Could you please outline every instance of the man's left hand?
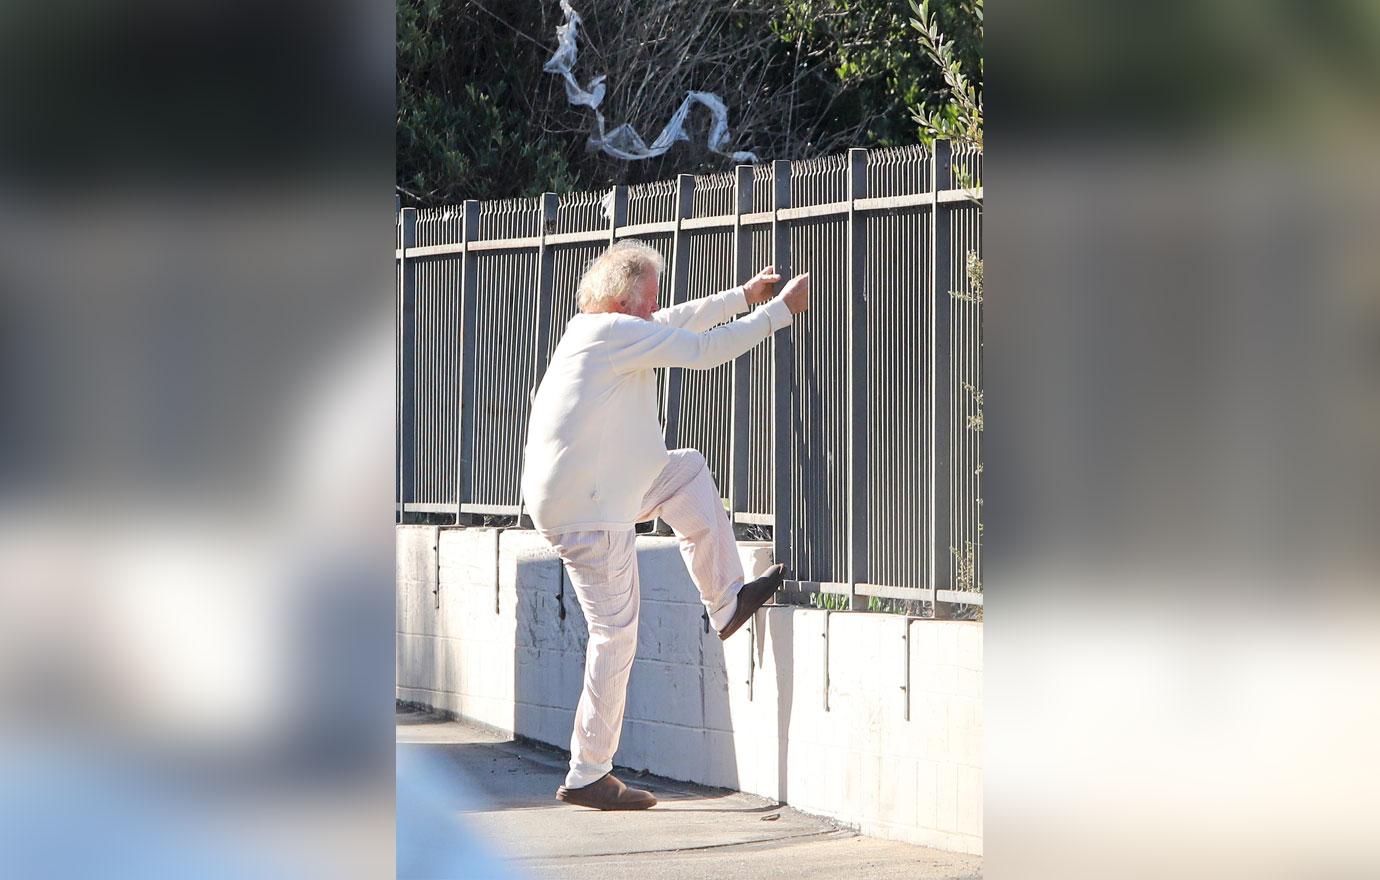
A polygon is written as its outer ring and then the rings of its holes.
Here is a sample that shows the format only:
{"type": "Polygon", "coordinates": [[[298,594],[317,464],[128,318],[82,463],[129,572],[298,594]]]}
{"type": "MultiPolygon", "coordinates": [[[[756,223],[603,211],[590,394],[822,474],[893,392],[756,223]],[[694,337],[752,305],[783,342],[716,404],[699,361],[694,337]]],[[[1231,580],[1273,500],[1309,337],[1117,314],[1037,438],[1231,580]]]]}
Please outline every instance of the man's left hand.
{"type": "Polygon", "coordinates": [[[772,264],[763,268],[750,280],[743,285],[748,306],[754,306],[766,302],[774,296],[774,285],[780,280],[780,276],[775,273],[772,264]]]}

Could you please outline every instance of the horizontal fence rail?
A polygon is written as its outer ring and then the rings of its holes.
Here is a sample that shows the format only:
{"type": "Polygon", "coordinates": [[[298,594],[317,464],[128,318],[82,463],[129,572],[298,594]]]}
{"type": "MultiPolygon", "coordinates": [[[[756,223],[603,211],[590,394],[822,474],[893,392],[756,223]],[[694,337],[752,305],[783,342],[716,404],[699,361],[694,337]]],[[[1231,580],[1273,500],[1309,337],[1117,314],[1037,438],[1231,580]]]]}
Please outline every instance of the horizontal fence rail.
{"type": "Polygon", "coordinates": [[[869,599],[910,600],[931,614],[947,605],[981,606],[982,457],[981,155],[975,148],[938,143],[932,151],[918,146],[740,167],[733,171],[588,192],[399,211],[395,249],[398,280],[397,520],[465,522],[475,515],[521,516],[520,477],[530,401],[576,304],[576,285],[586,265],[617,239],[635,237],[663,254],[662,304],[674,304],[742,284],[768,263],[785,277],[811,272],[811,309],[769,342],[714,370],[659,370],[658,394],[668,448],[694,447],[704,454],[733,522],[769,533],[796,594],[835,594],[829,606],[868,607],[869,599]]]}

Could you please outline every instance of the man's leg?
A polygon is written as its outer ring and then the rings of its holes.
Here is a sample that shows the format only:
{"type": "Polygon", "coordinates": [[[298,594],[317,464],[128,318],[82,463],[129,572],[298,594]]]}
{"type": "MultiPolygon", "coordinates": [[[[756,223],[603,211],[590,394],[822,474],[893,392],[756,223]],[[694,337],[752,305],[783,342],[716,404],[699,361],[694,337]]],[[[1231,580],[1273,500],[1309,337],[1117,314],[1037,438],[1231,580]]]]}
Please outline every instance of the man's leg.
{"type": "Polygon", "coordinates": [[[576,713],[571,743],[572,757],[565,784],[570,789],[586,787],[611,771],[621,732],[627,683],[636,650],[639,594],[633,529],[622,531],[591,531],[556,533],[544,535],[564,561],[589,629],[583,689],[576,713]]]}
{"type": "Polygon", "coordinates": [[[744,582],[744,573],[732,527],[711,474],[701,453],[692,449],[681,449],[670,452],[670,460],[644,498],[640,522],[660,516],[680,538],[681,552],[713,625],[721,631],[733,615],[737,602],[737,595],[744,582]]]}

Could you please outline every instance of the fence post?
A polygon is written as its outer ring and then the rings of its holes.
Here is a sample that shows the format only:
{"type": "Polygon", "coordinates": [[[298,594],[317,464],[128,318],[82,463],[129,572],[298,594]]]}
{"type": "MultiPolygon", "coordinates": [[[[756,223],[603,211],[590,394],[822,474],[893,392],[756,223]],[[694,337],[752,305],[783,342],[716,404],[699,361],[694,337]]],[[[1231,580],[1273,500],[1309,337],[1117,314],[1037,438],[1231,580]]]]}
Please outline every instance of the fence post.
{"type": "Polygon", "coordinates": [[[848,216],[847,235],[847,253],[849,378],[847,404],[850,429],[848,439],[849,487],[847,502],[848,518],[848,546],[847,578],[850,608],[857,609],[856,583],[867,581],[867,463],[869,378],[868,373],[867,293],[866,286],[867,260],[866,230],[863,216],[856,211],[856,200],[867,197],[867,175],[868,153],[867,149],[853,148],[848,151],[847,180],[848,216]]]}
{"type": "Polygon", "coordinates": [[[950,213],[946,205],[940,202],[939,193],[950,179],[951,143],[937,140],[934,144],[929,184],[931,196],[930,229],[931,305],[930,390],[931,424],[930,491],[930,599],[935,618],[943,617],[936,592],[944,578],[943,589],[953,589],[946,579],[951,568],[950,545],[952,502],[950,487],[951,449],[950,437],[953,419],[951,387],[951,298],[949,293],[950,269],[950,213]]]}
{"type": "Polygon", "coordinates": [[[623,226],[627,225],[629,200],[628,189],[627,185],[617,185],[613,187],[611,198],[611,209],[609,213],[610,222],[609,237],[609,245],[612,246],[616,242],[618,229],[623,226]]]}
{"type": "Polygon", "coordinates": [[[456,521],[459,525],[463,505],[468,502],[472,489],[470,477],[470,464],[473,454],[475,363],[476,352],[474,344],[477,291],[477,254],[469,249],[469,245],[479,237],[480,203],[476,200],[464,200],[462,210],[462,264],[459,343],[461,352],[459,382],[460,399],[457,408],[458,430],[456,480],[456,521]]]}
{"type": "Polygon", "coordinates": [[[401,253],[398,259],[398,379],[397,390],[398,448],[397,461],[398,523],[404,522],[407,502],[413,497],[415,488],[415,419],[416,415],[415,380],[416,302],[415,266],[408,256],[408,249],[416,246],[417,212],[415,208],[403,208],[400,214],[401,234],[401,253]]]}
{"type": "Polygon", "coordinates": [[[554,252],[547,242],[547,236],[555,231],[560,198],[554,192],[543,193],[541,201],[541,221],[536,302],[534,382],[533,389],[540,383],[547,365],[546,341],[550,334],[553,306],[554,270],[554,252]]]}
{"type": "MultiPolygon", "coordinates": [[[[688,298],[689,262],[689,234],[682,229],[682,221],[693,216],[694,176],[689,174],[678,174],[676,184],[676,203],[671,253],[672,257],[670,284],[670,306],[686,302],[688,298]]],[[[679,445],[680,402],[683,379],[683,368],[667,368],[665,395],[665,440],[669,449],[679,445]]]]}
{"type": "Polygon", "coordinates": [[[402,248],[402,210],[400,196],[395,196],[395,300],[395,523],[402,523],[402,499],[401,477],[402,465],[402,401],[401,386],[402,366],[401,323],[402,303],[402,268],[404,261],[404,252],[402,248]]]}
{"type": "MultiPolygon", "coordinates": [[[[733,401],[731,415],[730,470],[730,522],[747,507],[748,459],[748,426],[751,415],[749,407],[751,356],[750,351],[735,359],[732,370],[733,401]]],[[[751,252],[751,233],[742,226],[742,216],[752,212],[754,169],[752,165],[738,165],[735,170],[735,208],[733,232],[734,248],[733,278],[736,285],[742,285],[752,277],[751,252]]]]}
{"type": "MultiPolygon", "coordinates": [[[[793,576],[793,551],[790,460],[792,455],[793,435],[791,426],[793,341],[789,332],[773,334],[772,390],[773,424],[771,448],[773,452],[773,537],[775,562],[784,564],[793,576]]],[[[780,210],[790,207],[791,163],[786,160],[775,160],[773,164],[773,211],[772,215],[773,263],[776,273],[788,280],[791,276],[790,231],[789,223],[780,217],[780,210]]]]}

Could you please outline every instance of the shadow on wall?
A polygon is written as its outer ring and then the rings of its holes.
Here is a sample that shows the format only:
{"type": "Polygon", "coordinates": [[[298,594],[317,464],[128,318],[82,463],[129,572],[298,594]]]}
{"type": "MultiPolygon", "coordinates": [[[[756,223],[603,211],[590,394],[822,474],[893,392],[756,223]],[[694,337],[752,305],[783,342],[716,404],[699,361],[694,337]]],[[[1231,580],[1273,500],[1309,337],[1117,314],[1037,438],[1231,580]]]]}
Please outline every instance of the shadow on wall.
{"type": "MultiPolygon", "coordinates": [[[[738,758],[740,748],[764,770],[774,766],[782,801],[786,786],[786,740],[791,708],[790,655],[792,644],[789,614],[773,620],[769,649],[759,614],[751,636],[744,629],[726,644],[713,632],[674,541],[639,537],[638,557],[641,598],[637,655],[629,679],[626,711],[615,765],[737,790],[743,787],[738,758]],[[769,726],[782,734],[764,741],[760,733],[749,739],[742,731],[765,729],[762,723],[735,725],[730,708],[730,687],[746,689],[755,674],[762,697],[748,710],[774,714],[769,726]],[[775,655],[776,681],[761,680],[764,651],[775,655]],[[775,761],[768,761],[767,748],[779,751],[775,761]]],[[[554,552],[521,554],[512,570],[516,580],[514,732],[567,751],[583,679],[587,634],[585,620],[569,579],[554,552]]]]}
{"type": "Polygon", "coordinates": [[[758,658],[758,669],[763,666],[759,659],[764,655],[769,633],[772,653],[776,702],[776,783],[777,801],[788,804],[789,735],[793,700],[793,679],[794,617],[789,613],[773,615],[770,628],[755,625],[765,617],[760,611],[754,624],[754,650],[758,658]]]}

